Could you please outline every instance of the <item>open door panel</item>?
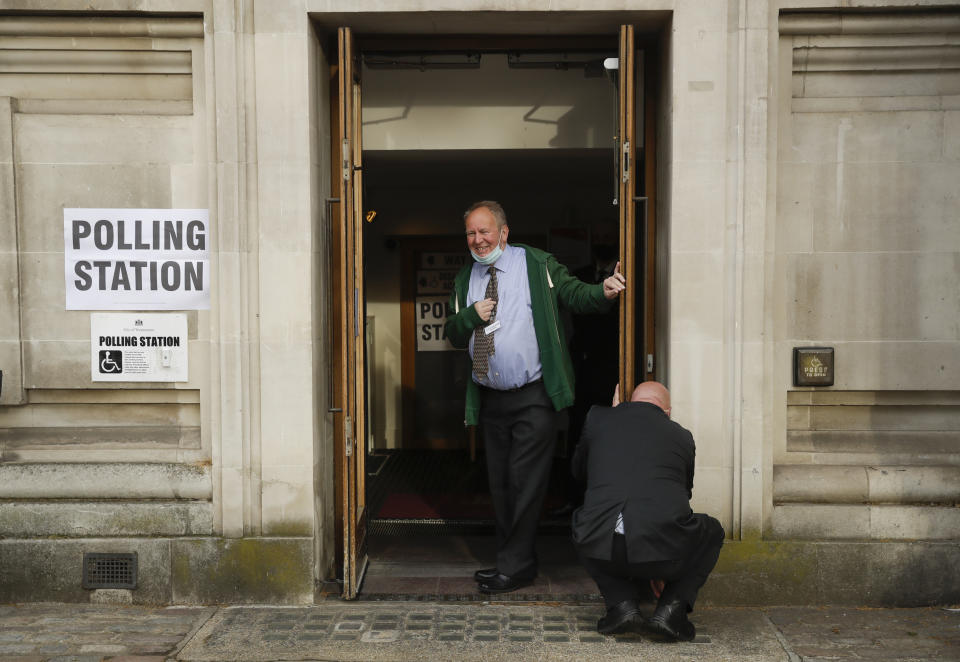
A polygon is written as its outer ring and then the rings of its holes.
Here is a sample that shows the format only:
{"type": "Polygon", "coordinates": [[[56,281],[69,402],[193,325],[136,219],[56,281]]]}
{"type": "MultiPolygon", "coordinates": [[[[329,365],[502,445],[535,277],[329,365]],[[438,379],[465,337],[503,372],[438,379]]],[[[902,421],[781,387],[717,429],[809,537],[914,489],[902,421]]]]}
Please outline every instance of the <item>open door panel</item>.
{"type": "Polygon", "coordinates": [[[343,567],[343,598],[356,598],[367,563],[365,483],[365,412],[364,305],[362,237],[362,170],[360,66],[352,33],[349,28],[340,28],[338,32],[337,103],[334,134],[340,143],[333,148],[337,154],[335,174],[339,196],[339,212],[334,231],[334,248],[340,250],[335,263],[335,304],[338,309],[339,333],[335,334],[334,354],[337,362],[335,390],[335,425],[338,460],[340,509],[342,513],[343,567]]]}
{"type": "Polygon", "coordinates": [[[634,293],[639,282],[636,249],[636,157],[635,120],[636,87],[634,29],[632,25],[624,25],[620,27],[618,70],[618,123],[619,179],[618,201],[619,217],[619,256],[622,272],[626,280],[626,291],[621,298],[619,308],[619,386],[622,400],[627,400],[636,383],[636,299],[634,293]]]}

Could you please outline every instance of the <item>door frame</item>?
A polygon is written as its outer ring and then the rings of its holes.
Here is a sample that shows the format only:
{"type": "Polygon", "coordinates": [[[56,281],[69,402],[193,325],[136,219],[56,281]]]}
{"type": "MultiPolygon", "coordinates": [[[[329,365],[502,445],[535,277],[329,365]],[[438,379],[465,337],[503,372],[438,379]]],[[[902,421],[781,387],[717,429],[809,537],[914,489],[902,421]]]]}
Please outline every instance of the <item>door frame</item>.
{"type": "MultiPolygon", "coordinates": [[[[359,76],[359,60],[348,58],[357,71],[344,72],[344,58],[332,58],[330,82],[332,190],[339,191],[337,223],[332,226],[330,283],[334,302],[331,321],[335,359],[331,368],[334,390],[334,448],[336,544],[343,555],[338,555],[343,576],[343,598],[356,598],[368,559],[366,555],[364,445],[355,441],[365,439],[364,329],[359,329],[359,342],[350,349],[348,312],[364,326],[365,316],[354,317],[366,302],[363,294],[362,187],[362,149],[359,126],[361,98],[357,84],[354,97],[356,124],[351,124],[340,102],[349,78],[359,76]],[[341,125],[348,126],[354,140],[350,140],[352,163],[342,169],[344,136],[341,125]],[[352,264],[355,298],[351,301],[347,287],[352,264]],[[362,531],[362,546],[358,545],[358,531],[362,531]],[[348,454],[352,436],[353,455],[348,454]],[[351,423],[348,411],[356,412],[351,423]]],[[[660,366],[648,370],[646,356],[655,356],[656,270],[656,150],[657,112],[660,106],[659,37],[637,37],[630,26],[620,34],[620,60],[633,68],[638,51],[643,51],[641,87],[643,100],[642,125],[636,126],[636,114],[621,121],[618,136],[630,135],[628,151],[621,140],[617,146],[620,156],[621,259],[634,265],[624,271],[632,297],[625,297],[621,310],[621,363],[629,367],[620,376],[621,395],[639,381],[656,378],[660,366]],[[636,166],[641,162],[635,139],[637,131],[644,137],[642,174],[636,166]],[[629,163],[630,177],[623,181],[623,167],[629,163]],[[637,196],[637,183],[642,181],[643,196],[637,196]],[[644,287],[637,288],[638,271],[644,287]],[[635,222],[639,207],[641,224],[635,222]],[[638,238],[641,252],[637,259],[638,238]],[[644,360],[634,361],[638,353],[644,360]]],[[[498,35],[468,37],[472,51],[495,52],[511,49],[528,50],[613,48],[617,35],[518,37],[498,35]]],[[[351,50],[356,57],[362,50],[427,51],[464,50],[464,39],[458,36],[399,35],[358,38],[340,28],[336,54],[351,50]]],[[[621,89],[621,107],[633,107],[637,96],[636,78],[631,72],[629,89],[621,89]]]]}

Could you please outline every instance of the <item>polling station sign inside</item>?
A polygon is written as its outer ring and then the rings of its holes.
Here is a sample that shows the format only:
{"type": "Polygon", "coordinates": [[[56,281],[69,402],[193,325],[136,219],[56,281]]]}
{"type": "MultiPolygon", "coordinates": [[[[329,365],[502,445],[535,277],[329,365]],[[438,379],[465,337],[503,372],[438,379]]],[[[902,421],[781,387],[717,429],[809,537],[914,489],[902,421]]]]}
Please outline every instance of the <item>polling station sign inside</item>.
{"type": "Polygon", "coordinates": [[[207,209],[120,209],[64,208],[66,310],[177,310],[210,309],[209,215],[207,209]]]}

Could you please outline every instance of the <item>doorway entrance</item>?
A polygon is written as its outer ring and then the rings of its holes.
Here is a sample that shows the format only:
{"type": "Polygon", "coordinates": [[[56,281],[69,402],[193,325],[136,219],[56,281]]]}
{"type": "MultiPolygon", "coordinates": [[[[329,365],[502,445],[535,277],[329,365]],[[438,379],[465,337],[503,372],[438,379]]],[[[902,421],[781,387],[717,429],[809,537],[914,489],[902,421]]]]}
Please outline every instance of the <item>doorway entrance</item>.
{"type": "MultiPolygon", "coordinates": [[[[578,367],[578,406],[563,413],[553,485],[543,517],[544,531],[570,550],[560,564],[576,564],[566,527],[577,490],[565,471],[583,414],[591,403],[608,403],[615,383],[625,390],[655,374],[644,358],[653,354],[653,217],[650,196],[655,192],[653,115],[642,111],[651,98],[654,56],[636,44],[631,25],[616,34],[584,40],[559,38],[524,48],[524,40],[474,39],[477,49],[450,51],[448,43],[418,41],[356,39],[349,29],[339,30],[334,126],[339,223],[334,229],[334,319],[341,331],[334,348],[340,358],[334,374],[340,466],[337,470],[345,598],[358,595],[367,563],[386,565],[394,578],[401,559],[470,576],[466,569],[489,564],[492,522],[482,445],[475,430],[463,427],[464,395],[470,372],[468,356],[450,346],[441,333],[453,277],[468,259],[462,225],[463,209],[478,199],[496,199],[506,208],[511,241],[546,248],[582,280],[595,280],[619,258],[629,292],[610,316],[563,320],[578,367]]],[[[428,593],[429,581],[412,590],[428,593]]]]}

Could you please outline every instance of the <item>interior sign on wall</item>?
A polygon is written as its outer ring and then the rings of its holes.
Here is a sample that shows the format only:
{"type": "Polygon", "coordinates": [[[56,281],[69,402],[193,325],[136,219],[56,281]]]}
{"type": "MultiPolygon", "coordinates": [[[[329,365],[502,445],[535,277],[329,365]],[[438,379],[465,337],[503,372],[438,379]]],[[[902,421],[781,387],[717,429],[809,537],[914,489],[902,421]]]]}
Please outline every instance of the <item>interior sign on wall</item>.
{"type": "Polygon", "coordinates": [[[172,313],[162,314],[152,313],[91,313],[91,379],[96,382],[183,382],[188,381],[188,343],[186,314],[172,313]]]}
{"type": "Polygon", "coordinates": [[[465,251],[454,253],[442,253],[434,252],[421,254],[419,266],[416,272],[416,291],[418,295],[431,294],[444,294],[448,295],[453,288],[454,279],[461,268],[466,264],[469,257],[465,251]]]}
{"type": "Polygon", "coordinates": [[[210,283],[208,209],[120,209],[64,208],[66,310],[177,310],[210,309],[210,283]]]}
{"type": "Polygon", "coordinates": [[[446,337],[443,329],[446,318],[449,296],[427,296],[415,298],[417,334],[417,351],[451,351],[456,349],[446,337]]]}
{"type": "Polygon", "coordinates": [[[453,290],[455,278],[458,272],[454,270],[447,271],[441,270],[417,270],[417,294],[448,294],[453,290]]]}

